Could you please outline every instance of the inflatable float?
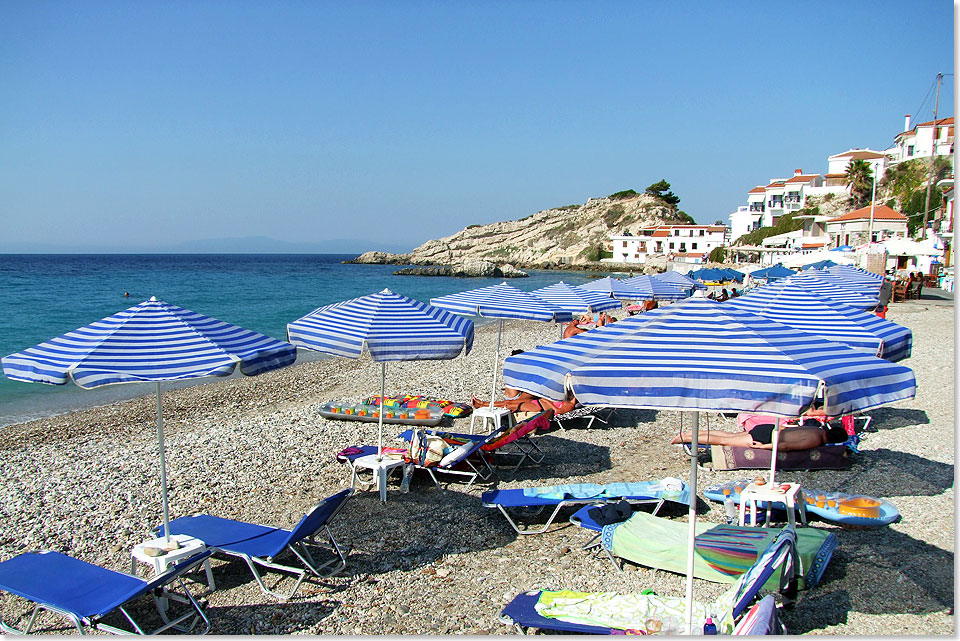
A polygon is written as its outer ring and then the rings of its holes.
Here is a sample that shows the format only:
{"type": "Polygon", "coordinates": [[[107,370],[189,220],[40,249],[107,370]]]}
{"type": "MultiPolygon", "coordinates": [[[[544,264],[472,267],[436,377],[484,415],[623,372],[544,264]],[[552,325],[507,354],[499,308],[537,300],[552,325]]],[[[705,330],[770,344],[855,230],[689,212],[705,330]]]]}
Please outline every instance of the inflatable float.
{"type": "MultiPolygon", "coordinates": [[[[388,424],[399,424],[434,427],[440,423],[443,417],[443,410],[438,407],[407,409],[384,407],[383,423],[388,424]]],[[[346,420],[370,422],[378,422],[380,410],[379,406],[361,404],[357,405],[346,403],[325,403],[319,410],[320,415],[325,418],[337,420],[346,420]]]]}
{"type": "MultiPolygon", "coordinates": [[[[817,515],[826,520],[848,525],[875,527],[889,524],[901,518],[898,509],[888,501],[864,495],[857,495],[838,492],[827,492],[806,487],[802,488],[807,512],[817,515]]],[[[718,502],[723,502],[728,493],[738,506],[740,502],[740,490],[752,481],[746,479],[742,479],[709,487],[704,492],[705,498],[718,502]]],[[[774,509],[784,510],[784,506],[774,503],[774,509]]],[[[759,502],[758,507],[766,508],[766,502],[759,502]]]]}

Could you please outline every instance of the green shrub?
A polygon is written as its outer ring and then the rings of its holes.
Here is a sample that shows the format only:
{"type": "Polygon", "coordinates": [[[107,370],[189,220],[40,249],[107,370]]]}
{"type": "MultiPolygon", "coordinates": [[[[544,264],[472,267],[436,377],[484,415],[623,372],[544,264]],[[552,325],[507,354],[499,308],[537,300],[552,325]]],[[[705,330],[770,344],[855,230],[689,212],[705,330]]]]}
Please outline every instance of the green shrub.
{"type": "Polygon", "coordinates": [[[608,228],[611,228],[617,225],[624,213],[624,209],[622,205],[617,204],[609,207],[602,216],[602,219],[608,228]]]}
{"type": "Polygon", "coordinates": [[[639,195],[636,191],[632,189],[627,189],[629,190],[619,191],[607,197],[612,200],[619,200],[631,198],[635,197],[639,195]]]}
{"type": "Polygon", "coordinates": [[[478,224],[471,224],[473,225],[468,225],[466,228],[467,230],[477,228],[482,226],[478,224]]]}
{"type": "Polygon", "coordinates": [[[715,247],[708,255],[708,261],[713,262],[721,263],[725,262],[726,254],[726,249],[723,247],[715,247]]]}

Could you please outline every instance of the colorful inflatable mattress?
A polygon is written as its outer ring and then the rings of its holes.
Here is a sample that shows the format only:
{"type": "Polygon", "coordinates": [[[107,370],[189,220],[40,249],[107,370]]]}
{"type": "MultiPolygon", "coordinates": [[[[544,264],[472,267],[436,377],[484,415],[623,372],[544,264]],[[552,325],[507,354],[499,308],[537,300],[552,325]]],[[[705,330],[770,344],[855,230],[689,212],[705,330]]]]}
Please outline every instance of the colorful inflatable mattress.
{"type": "MultiPolygon", "coordinates": [[[[402,409],[385,406],[383,420],[384,424],[401,424],[434,427],[438,425],[443,418],[443,411],[439,408],[402,409]]],[[[372,422],[379,422],[380,407],[372,405],[330,402],[323,405],[319,411],[320,415],[327,419],[372,422]]]]}
{"type": "MultiPolygon", "coordinates": [[[[846,525],[865,526],[878,526],[887,525],[899,519],[900,514],[897,508],[888,501],[874,497],[836,492],[827,492],[805,487],[802,488],[807,512],[815,514],[826,520],[846,525]]],[[[704,492],[705,498],[722,503],[728,493],[739,506],[740,500],[740,490],[752,481],[742,479],[709,487],[704,492]]],[[[774,503],[773,509],[785,510],[783,504],[774,503]]],[[[766,502],[759,502],[757,506],[766,508],[766,502]]]]}

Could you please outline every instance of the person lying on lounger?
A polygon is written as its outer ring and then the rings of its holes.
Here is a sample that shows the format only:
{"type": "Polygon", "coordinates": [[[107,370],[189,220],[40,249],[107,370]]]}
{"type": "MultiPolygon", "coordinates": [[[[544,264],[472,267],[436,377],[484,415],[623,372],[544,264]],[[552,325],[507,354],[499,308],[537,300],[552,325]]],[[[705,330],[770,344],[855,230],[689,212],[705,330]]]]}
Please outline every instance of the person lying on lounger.
{"type": "MultiPolygon", "coordinates": [[[[493,406],[506,408],[513,412],[540,412],[551,409],[558,415],[571,411],[577,406],[577,400],[570,392],[563,401],[556,402],[545,398],[540,398],[530,394],[509,388],[505,388],[505,395],[508,391],[517,392],[518,398],[496,401],[493,406]]],[[[473,408],[488,407],[490,402],[473,396],[472,401],[473,408]]]]}
{"type": "MultiPolygon", "coordinates": [[[[842,427],[831,427],[824,429],[820,427],[784,425],[780,427],[780,433],[778,443],[778,451],[806,450],[821,446],[827,443],[842,443],[850,437],[842,427]]],[[[772,450],[773,431],[777,427],[773,424],[758,424],[748,431],[738,432],[728,432],[713,430],[701,430],[698,434],[698,443],[704,445],[714,445],[743,447],[772,450]]],[[[691,433],[685,432],[671,440],[671,444],[691,443],[691,433]]]]}

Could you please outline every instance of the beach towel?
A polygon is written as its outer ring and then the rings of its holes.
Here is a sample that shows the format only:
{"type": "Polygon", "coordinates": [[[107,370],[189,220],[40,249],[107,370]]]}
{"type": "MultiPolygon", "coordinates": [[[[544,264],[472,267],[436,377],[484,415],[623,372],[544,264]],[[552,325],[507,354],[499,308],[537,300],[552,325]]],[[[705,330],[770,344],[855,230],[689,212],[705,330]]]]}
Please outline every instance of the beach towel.
{"type": "Polygon", "coordinates": [[[678,502],[688,501],[689,494],[682,481],[674,478],[669,477],[659,481],[631,482],[617,482],[604,485],[592,483],[558,485],[552,486],[524,488],[524,496],[562,500],[567,498],[586,499],[598,497],[609,498],[628,496],[642,496],[659,497],[678,502]]]}
{"type": "MultiPolygon", "coordinates": [[[[682,574],[687,572],[687,523],[654,516],[640,510],[624,523],[604,526],[601,535],[602,546],[615,556],[646,566],[682,574]]],[[[695,528],[695,540],[694,573],[696,577],[718,583],[730,583],[736,580],[779,533],[779,529],[744,527],[697,522],[695,528]],[[732,539],[741,539],[741,544],[733,544],[732,539]]],[[[797,548],[804,574],[801,580],[801,589],[809,589],[817,584],[837,544],[837,537],[826,531],[811,527],[797,528],[797,548]]],[[[778,577],[773,577],[764,585],[769,589],[778,589],[778,577]]]]}

